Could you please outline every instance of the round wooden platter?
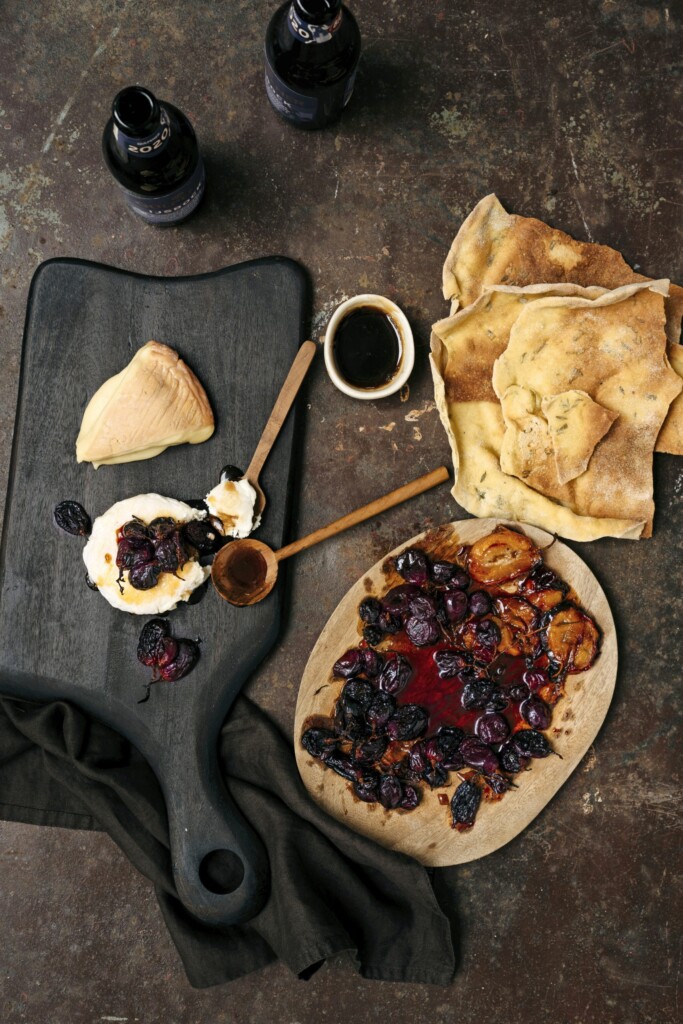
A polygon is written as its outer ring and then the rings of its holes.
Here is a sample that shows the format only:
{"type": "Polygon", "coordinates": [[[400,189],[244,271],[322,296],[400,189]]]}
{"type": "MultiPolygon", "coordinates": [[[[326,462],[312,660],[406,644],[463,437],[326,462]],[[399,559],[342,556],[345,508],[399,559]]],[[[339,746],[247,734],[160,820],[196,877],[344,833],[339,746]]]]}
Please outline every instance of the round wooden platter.
{"type": "MultiPolygon", "coordinates": [[[[445,866],[469,862],[495,851],[517,836],[541,811],[576,768],[599,731],[613,696],[617,667],[617,641],[613,619],[606,596],[592,572],[574,552],[541,529],[501,520],[477,519],[450,523],[412,538],[381,559],[347,593],[330,618],[309,658],[300,687],[296,711],[294,741],[298,767],[305,786],[319,805],[333,817],[384,846],[408,854],[427,866],[445,866]],[[368,595],[382,596],[390,586],[402,582],[393,569],[393,558],[411,545],[421,547],[434,557],[449,558],[461,544],[470,544],[502,524],[521,529],[543,550],[545,562],[572,586],[582,607],[592,615],[603,632],[602,652],[589,672],[567,676],[565,695],[555,707],[549,734],[554,750],[562,756],[530,761],[531,769],[514,777],[518,786],[498,800],[482,800],[474,826],[463,833],[451,827],[450,798],[460,780],[453,771],[448,786],[433,791],[424,786],[420,805],[414,811],[386,810],[380,805],[363,803],[354,795],[351,784],[310,756],[300,744],[301,733],[312,717],[329,716],[344,681],[333,678],[331,668],[340,655],[360,642],[358,603],[368,595]],[[439,803],[438,795],[446,793],[449,804],[439,803]]],[[[378,649],[391,649],[390,637],[378,649]]]]}

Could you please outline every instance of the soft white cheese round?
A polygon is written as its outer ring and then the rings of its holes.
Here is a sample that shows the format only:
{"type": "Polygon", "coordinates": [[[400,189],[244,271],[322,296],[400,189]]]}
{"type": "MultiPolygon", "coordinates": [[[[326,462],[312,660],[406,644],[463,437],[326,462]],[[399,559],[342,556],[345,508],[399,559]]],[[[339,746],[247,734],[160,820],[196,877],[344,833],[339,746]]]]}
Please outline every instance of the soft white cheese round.
{"type": "Polygon", "coordinates": [[[256,500],[256,492],[252,485],[245,479],[234,481],[222,481],[207,494],[205,500],[211,514],[217,516],[223,524],[226,535],[235,538],[242,538],[246,537],[259,526],[261,517],[254,518],[254,507],[256,500]]]}
{"type": "Polygon", "coordinates": [[[83,556],[88,574],[106,600],[117,609],[140,615],[160,614],[173,610],[179,602],[187,600],[195,589],[204,582],[210,573],[210,568],[200,566],[198,562],[191,560],[179,569],[176,575],[166,572],[162,573],[156,586],[146,591],[134,589],[128,582],[128,572],[124,571],[120,585],[116,582],[119,574],[116,562],[118,544],[117,531],[129,520],[137,518],[148,524],[158,517],[170,517],[180,523],[206,518],[206,512],[195,509],[183,502],[152,493],[138,495],[118,502],[94,520],[90,537],[84,549],[83,556]]]}

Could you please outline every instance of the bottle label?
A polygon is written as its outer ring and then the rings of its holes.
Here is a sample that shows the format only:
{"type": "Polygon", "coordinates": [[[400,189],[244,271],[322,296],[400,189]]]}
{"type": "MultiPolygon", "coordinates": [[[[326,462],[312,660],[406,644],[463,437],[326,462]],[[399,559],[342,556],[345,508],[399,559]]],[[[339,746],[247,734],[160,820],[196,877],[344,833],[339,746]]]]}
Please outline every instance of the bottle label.
{"type": "Polygon", "coordinates": [[[142,196],[127,189],[122,188],[127,203],[134,212],[150,224],[170,224],[178,222],[189,216],[200,203],[205,187],[205,169],[200,155],[196,169],[189,179],[173,192],[160,196],[142,196]]]}
{"type": "Polygon", "coordinates": [[[297,39],[305,43],[328,43],[342,22],[343,12],[341,8],[333,21],[330,25],[308,23],[299,15],[292,2],[288,17],[289,29],[297,39]]]}
{"type": "Polygon", "coordinates": [[[156,154],[165,146],[170,136],[170,126],[168,114],[162,106],[160,114],[160,124],[148,138],[138,138],[127,135],[115,125],[114,134],[118,144],[124,147],[128,152],[137,156],[143,155],[156,154]]]}
{"type": "Polygon", "coordinates": [[[275,110],[285,118],[302,126],[317,127],[322,126],[335,118],[348,103],[353,91],[356,75],[355,69],[348,78],[328,87],[319,88],[315,93],[304,93],[296,90],[283,81],[266,58],[265,84],[268,97],[275,110]]]}

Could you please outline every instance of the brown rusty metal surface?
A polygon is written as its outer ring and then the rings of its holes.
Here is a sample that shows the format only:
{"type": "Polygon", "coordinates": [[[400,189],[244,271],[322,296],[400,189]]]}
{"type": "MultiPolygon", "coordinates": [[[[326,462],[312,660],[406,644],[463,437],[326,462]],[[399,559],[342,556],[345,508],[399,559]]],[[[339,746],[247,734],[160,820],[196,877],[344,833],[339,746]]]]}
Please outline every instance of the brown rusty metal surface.
{"type": "MultiPolygon", "coordinates": [[[[511,211],[540,217],[576,236],[616,246],[641,272],[682,281],[681,154],[680,6],[633,0],[457,3],[354,0],[365,48],[356,93],[338,126],[304,134],[276,119],[265,99],[261,47],[271,1],[133,3],[125,0],[6,0],[2,6],[0,122],[0,316],[3,372],[0,376],[0,491],[5,490],[17,390],[22,327],[29,280],[39,261],[60,255],[84,257],[151,274],[186,275],[277,252],[305,263],[314,283],[313,337],[319,337],[335,304],[360,290],[384,293],[402,305],[414,327],[418,357],[409,390],[380,403],[354,402],[333,389],[319,358],[309,385],[295,537],[449,459],[446,439],[435,412],[427,362],[429,325],[448,311],[440,293],[441,264],[462,218],[482,195],[494,190],[511,211]],[[195,125],[208,166],[208,197],[186,225],[159,231],[128,214],[102,164],[99,138],[113,93],[137,80],[181,106],[195,125]]],[[[148,885],[103,835],[0,823],[0,1019],[7,1024],[116,1021],[260,1024],[276,1015],[281,1022],[392,1022],[544,1024],[667,1024],[679,1019],[676,980],[680,879],[677,875],[676,688],[681,656],[675,629],[683,466],[670,456],[656,457],[656,520],[651,542],[576,545],[608,593],[620,632],[621,667],[612,711],[583,765],[522,837],[484,860],[442,874],[461,921],[461,969],[451,989],[362,981],[341,957],[303,984],[278,965],[218,989],[197,993],[188,986],[148,885]]],[[[288,728],[303,667],[319,632],[348,587],[387,550],[419,531],[462,514],[444,487],[297,558],[290,570],[290,615],[279,645],[253,679],[250,693],[288,728]]]]}

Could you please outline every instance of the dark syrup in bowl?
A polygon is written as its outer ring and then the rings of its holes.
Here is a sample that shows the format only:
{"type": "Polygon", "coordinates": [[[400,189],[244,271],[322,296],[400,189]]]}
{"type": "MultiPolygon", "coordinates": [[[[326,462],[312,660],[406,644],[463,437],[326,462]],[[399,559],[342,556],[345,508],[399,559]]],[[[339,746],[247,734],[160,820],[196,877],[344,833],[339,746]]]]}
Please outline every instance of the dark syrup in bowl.
{"type": "Polygon", "coordinates": [[[340,376],[352,387],[371,390],[383,388],[396,376],[402,362],[403,346],[400,330],[390,315],[380,307],[364,306],[352,310],[341,320],[335,332],[333,344],[333,357],[340,376]]]}

